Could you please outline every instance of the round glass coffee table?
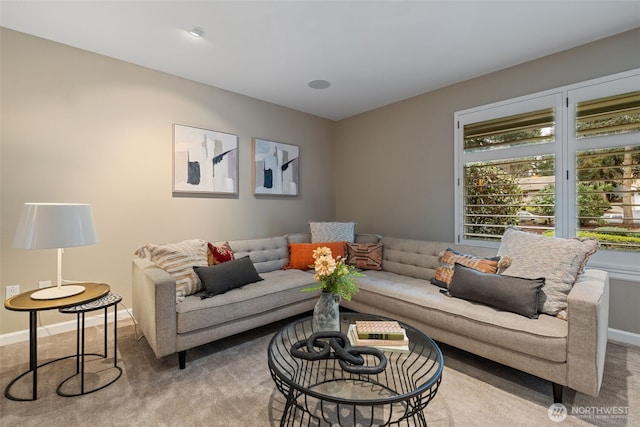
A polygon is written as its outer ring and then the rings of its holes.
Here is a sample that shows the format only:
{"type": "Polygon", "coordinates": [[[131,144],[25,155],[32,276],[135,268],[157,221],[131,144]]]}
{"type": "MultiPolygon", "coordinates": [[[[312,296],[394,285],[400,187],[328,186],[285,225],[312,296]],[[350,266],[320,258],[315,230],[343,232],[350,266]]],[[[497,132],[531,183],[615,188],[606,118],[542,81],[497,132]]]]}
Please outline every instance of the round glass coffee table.
{"type": "MultiPolygon", "coordinates": [[[[355,372],[332,352],[329,357],[316,360],[309,360],[299,356],[299,348],[314,334],[311,317],[291,323],[274,335],[268,347],[268,362],[271,374],[277,388],[287,398],[280,425],[326,425],[330,426],[399,425],[427,425],[423,412],[430,400],[435,396],[441,380],[443,365],[442,353],[436,343],[423,333],[407,324],[399,322],[406,331],[409,341],[409,350],[397,351],[383,350],[385,364],[380,362],[380,357],[359,347],[351,347],[347,352],[364,358],[363,372],[355,372]]],[[[379,316],[357,313],[341,313],[341,332],[347,334],[349,325],[358,320],[392,320],[379,316]]]]}

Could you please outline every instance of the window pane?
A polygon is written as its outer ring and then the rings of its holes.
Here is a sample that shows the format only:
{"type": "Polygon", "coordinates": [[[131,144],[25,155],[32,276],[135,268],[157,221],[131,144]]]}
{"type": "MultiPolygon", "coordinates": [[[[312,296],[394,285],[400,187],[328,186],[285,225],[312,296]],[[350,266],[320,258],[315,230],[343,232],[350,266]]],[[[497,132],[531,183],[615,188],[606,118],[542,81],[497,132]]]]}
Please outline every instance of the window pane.
{"type": "Polygon", "coordinates": [[[518,146],[528,144],[553,142],[555,138],[555,115],[553,107],[542,110],[474,123],[464,125],[464,148],[465,152],[488,150],[518,146]]]}
{"type": "Polygon", "coordinates": [[[553,155],[548,155],[495,161],[468,163],[464,165],[464,235],[465,239],[499,240],[504,232],[505,227],[509,225],[520,226],[530,231],[541,233],[553,228],[555,207],[555,168],[553,155]]]}
{"type": "Polygon", "coordinates": [[[589,237],[599,239],[602,249],[615,250],[640,251],[640,145],[606,149],[582,151],[577,153],[577,220],[579,237],[589,237]]]}
{"type": "Polygon", "coordinates": [[[640,90],[619,95],[591,100],[580,102],[576,104],[576,137],[579,139],[590,137],[609,135],[633,132],[640,132],[640,90]]]}

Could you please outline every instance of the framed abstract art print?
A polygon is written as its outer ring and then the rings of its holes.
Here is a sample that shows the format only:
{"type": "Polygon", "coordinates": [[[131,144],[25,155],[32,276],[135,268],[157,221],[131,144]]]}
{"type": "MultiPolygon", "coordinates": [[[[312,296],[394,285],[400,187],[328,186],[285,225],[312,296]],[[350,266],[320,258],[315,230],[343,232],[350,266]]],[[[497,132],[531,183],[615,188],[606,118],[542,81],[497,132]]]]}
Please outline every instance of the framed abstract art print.
{"type": "Polygon", "coordinates": [[[299,193],[299,147],[295,145],[286,144],[257,138],[253,138],[253,167],[254,195],[297,196],[299,193]]]}
{"type": "Polygon", "coordinates": [[[189,193],[207,195],[238,195],[238,137],[232,134],[182,125],[174,124],[173,144],[174,148],[173,181],[173,193],[189,193]]]}

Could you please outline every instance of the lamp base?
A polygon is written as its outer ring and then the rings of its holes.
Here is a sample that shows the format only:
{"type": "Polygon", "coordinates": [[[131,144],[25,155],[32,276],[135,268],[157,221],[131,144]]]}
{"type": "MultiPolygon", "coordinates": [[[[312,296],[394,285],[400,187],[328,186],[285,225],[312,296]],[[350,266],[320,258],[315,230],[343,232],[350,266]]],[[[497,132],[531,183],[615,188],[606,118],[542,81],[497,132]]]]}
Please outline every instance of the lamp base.
{"type": "Polygon", "coordinates": [[[85,286],[73,285],[66,285],[60,287],[56,286],[45,288],[31,294],[31,298],[37,300],[47,300],[63,298],[76,295],[81,293],[85,290],[85,286]]]}

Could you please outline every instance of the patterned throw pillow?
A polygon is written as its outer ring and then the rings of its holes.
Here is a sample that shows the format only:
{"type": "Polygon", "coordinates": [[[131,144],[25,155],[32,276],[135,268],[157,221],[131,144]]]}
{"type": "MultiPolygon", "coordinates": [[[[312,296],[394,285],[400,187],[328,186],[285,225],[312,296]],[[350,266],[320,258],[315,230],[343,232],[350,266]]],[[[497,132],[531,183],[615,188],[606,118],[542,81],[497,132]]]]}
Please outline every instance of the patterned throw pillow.
{"type": "Polygon", "coordinates": [[[455,264],[457,263],[462,265],[484,273],[497,273],[499,266],[500,257],[484,258],[468,254],[460,253],[448,247],[440,256],[440,265],[436,270],[435,278],[431,279],[431,283],[439,287],[448,288],[453,276],[455,264]]]}
{"type": "Polygon", "coordinates": [[[199,239],[194,239],[172,244],[148,244],[139,249],[135,253],[137,256],[150,259],[154,262],[162,269],[166,271],[176,279],[176,292],[177,302],[181,301],[184,297],[196,293],[202,289],[202,285],[199,278],[192,268],[195,266],[207,266],[207,242],[199,239]]]}
{"type": "Polygon", "coordinates": [[[313,268],[314,260],[312,256],[313,251],[319,247],[325,246],[331,249],[333,258],[339,257],[344,258],[346,254],[346,244],[343,240],[342,242],[303,243],[289,243],[289,263],[284,269],[291,269],[308,270],[313,268]]]}
{"type": "Polygon", "coordinates": [[[235,259],[233,251],[230,246],[228,242],[226,242],[220,246],[216,246],[211,243],[208,243],[208,265],[215,265],[229,261],[235,259]]]}
{"type": "Polygon", "coordinates": [[[383,245],[380,243],[375,244],[355,243],[347,243],[347,264],[351,265],[364,270],[382,270],[382,263],[383,245]]]}
{"type": "Polygon", "coordinates": [[[540,312],[566,319],[567,297],[577,278],[582,272],[591,254],[596,253],[598,242],[594,239],[579,239],[575,238],[567,239],[546,236],[522,231],[510,227],[505,230],[498,253],[499,256],[509,256],[512,260],[511,265],[500,273],[508,276],[530,278],[545,277],[546,283],[540,296],[539,307],[540,312]]]}
{"type": "Polygon", "coordinates": [[[355,230],[355,222],[310,222],[311,241],[312,243],[323,242],[335,242],[342,241],[350,243],[354,242],[355,230]]]}

